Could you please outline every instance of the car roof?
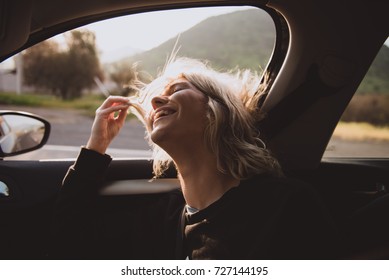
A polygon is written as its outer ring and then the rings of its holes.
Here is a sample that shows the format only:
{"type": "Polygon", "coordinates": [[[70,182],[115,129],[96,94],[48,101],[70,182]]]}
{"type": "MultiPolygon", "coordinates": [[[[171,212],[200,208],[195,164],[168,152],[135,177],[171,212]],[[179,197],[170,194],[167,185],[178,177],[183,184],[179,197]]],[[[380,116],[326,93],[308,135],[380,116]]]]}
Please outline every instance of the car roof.
{"type": "Polygon", "coordinates": [[[341,0],[334,2],[323,0],[305,0],[295,1],[285,0],[263,1],[218,1],[186,0],[168,1],[90,0],[76,1],[72,0],[62,1],[40,0],[2,0],[0,4],[0,59],[2,60],[38,42],[57,34],[91,22],[115,16],[152,10],[214,5],[258,5],[273,10],[273,16],[276,15],[285,22],[283,39],[288,44],[277,46],[285,49],[285,57],[274,56],[275,62],[279,67],[273,68],[276,73],[263,108],[268,112],[270,120],[282,120],[270,122],[264,127],[269,130],[269,146],[285,166],[291,169],[309,169],[318,165],[337,122],[382,45],[388,37],[387,11],[385,1],[341,0]],[[318,77],[316,82],[312,82],[314,74],[318,77]]]}

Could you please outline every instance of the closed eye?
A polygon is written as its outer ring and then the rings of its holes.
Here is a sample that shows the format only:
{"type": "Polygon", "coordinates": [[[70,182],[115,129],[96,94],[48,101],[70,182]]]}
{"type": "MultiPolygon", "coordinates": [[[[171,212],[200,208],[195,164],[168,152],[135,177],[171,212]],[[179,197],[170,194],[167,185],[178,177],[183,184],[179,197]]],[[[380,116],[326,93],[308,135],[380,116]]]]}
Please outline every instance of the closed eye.
{"type": "Polygon", "coordinates": [[[182,87],[178,86],[176,87],[174,87],[172,91],[174,93],[179,91],[183,89],[182,87]]]}
{"type": "Polygon", "coordinates": [[[178,82],[180,83],[172,84],[169,88],[169,94],[171,95],[177,92],[188,88],[188,85],[184,82],[178,82]]]}

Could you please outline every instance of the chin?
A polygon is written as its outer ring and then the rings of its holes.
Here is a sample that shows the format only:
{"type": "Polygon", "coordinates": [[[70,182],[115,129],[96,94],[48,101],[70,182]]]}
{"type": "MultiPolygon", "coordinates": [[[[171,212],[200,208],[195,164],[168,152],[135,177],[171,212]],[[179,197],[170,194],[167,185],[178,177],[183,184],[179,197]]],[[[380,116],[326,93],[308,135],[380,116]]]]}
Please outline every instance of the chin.
{"type": "Polygon", "coordinates": [[[158,128],[156,128],[150,132],[150,137],[151,141],[161,147],[162,147],[163,143],[167,141],[168,137],[168,133],[166,133],[166,130],[158,128]]]}

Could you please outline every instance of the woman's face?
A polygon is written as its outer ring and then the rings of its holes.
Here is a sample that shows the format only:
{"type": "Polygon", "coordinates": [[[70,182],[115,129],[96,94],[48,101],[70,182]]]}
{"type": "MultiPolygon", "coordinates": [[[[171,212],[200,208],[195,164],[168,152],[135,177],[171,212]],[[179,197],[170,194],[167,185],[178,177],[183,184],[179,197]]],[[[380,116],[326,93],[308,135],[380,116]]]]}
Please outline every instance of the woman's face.
{"type": "Polygon", "coordinates": [[[193,145],[203,143],[203,137],[206,124],[206,119],[207,97],[184,78],[180,77],[171,81],[164,89],[161,94],[151,99],[152,110],[147,118],[147,125],[150,135],[152,141],[161,147],[166,150],[182,145],[187,145],[189,149],[193,145]]]}

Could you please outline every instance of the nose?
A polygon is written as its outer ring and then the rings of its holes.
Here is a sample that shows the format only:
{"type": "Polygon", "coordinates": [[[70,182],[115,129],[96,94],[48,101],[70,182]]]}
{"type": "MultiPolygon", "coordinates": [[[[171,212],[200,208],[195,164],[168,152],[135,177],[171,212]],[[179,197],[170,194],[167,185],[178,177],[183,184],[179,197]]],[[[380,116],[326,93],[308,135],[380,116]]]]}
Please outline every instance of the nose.
{"type": "Polygon", "coordinates": [[[154,110],[166,104],[167,102],[168,104],[168,97],[160,96],[156,96],[154,97],[153,97],[151,101],[152,105],[152,106],[154,110]]]}

